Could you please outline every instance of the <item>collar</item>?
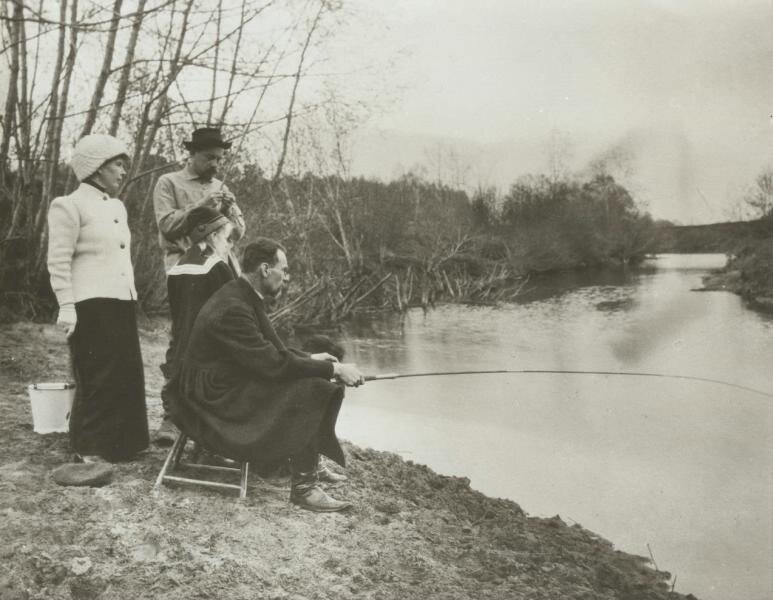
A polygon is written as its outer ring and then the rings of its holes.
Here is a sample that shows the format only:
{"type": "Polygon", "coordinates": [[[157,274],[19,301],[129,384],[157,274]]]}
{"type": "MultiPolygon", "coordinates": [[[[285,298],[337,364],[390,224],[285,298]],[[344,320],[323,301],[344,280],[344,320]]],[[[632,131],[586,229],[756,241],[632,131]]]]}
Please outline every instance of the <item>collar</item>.
{"type": "Polygon", "coordinates": [[[100,185],[93,181],[87,179],[82,182],[82,184],[85,184],[91,186],[96,189],[103,194],[106,194],[106,189],[100,185]]]}
{"type": "Polygon", "coordinates": [[[76,191],[80,194],[99,199],[108,198],[110,197],[106,192],[102,191],[96,186],[85,181],[80,183],[80,184],[76,191]]]}
{"type": "Polygon", "coordinates": [[[244,288],[249,289],[256,298],[262,302],[265,300],[263,295],[256,289],[252,285],[247,278],[243,275],[238,278],[238,280],[244,288]]]}

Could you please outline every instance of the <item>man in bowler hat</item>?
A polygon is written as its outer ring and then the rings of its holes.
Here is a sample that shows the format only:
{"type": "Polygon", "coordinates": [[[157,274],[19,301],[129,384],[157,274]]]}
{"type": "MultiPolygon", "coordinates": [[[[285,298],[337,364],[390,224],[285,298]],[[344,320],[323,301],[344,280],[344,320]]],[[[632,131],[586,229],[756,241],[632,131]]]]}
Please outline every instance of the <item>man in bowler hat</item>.
{"type": "MultiPolygon", "coordinates": [[[[219,129],[206,127],[194,130],[190,140],[183,142],[189,156],[185,166],[180,170],[162,175],[158,180],[154,189],[153,197],[155,216],[159,231],[159,239],[167,274],[191,244],[186,234],[187,216],[192,209],[201,206],[207,206],[219,212],[232,223],[231,241],[236,242],[245,235],[245,223],[241,211],[228,187],[215,177],[227,151],[231,146],[231,142],[224,140],[219,129]]],[[[156,437],[156,442],[162,444],[172,444],[177,432],[168,417],[168,407],[164,401],[164,419],[156,437]]],[[[227,263],[238,277],[240,270],[235,255],[230,254],[227,263]]]]}
{"type": "MultiPolygon", "coordinates": [[[[184,234],[185,220],[189,211],[196,206],[204,205],[216,209],[229,219],[233,224],[232,241],[237,241],[243,237],[245,230],[244,219],[232,193],[220,180],[215,177],[226,152],[231,146],[231,142],[223,140],[220,130],[215,128],[200,128],[193,132],[191,140],[183,142],[190,155],[185,166],[180,170],[160,176],[155,187],[153,197],[156,220],[159,228],[160,244],[164,253],[165,270],[168,272],[177,262],[182,254],[190,245],[184,234]]],[[[233,267],[235,262],[232,256],[233,267]]]]}

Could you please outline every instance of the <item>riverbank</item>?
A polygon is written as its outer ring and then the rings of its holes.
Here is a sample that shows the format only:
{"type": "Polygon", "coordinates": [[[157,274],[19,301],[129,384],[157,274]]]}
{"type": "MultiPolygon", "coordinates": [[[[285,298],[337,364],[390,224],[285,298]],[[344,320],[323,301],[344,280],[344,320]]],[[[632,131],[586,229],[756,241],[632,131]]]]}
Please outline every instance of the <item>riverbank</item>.
{"type": "Polygon", "coordinates": [[[745,246],[734,256],[729,260],[725,268],[719,272],[708,275],[703,279],[704,290],[709,291],[725,290],[735,293],[743,297],[753,308],[773,313],[773,240],[768,239],[759,241],[745,246]]]}
{"type": "MultiPolygon", "coordinates": [[[[654,570],[647,559],[616,551],[611,543],[576,524],[569,527],[561,518],[530,517],[513,501],[489,498],[471,489],[467,479],[443,476],[391,454],[345,444],[350,480],[335,493],[352,501],[355,508],[343,515],[317,515],[296,509],[287,502],[287,480],[282,478],[252,479],[247,501],[242,503],[226,494],[169,488],[154,498],[149,491],[166,452],[153,448],[138,461],[117,465],[113,482],[102,488],[62,488],[51,481],[50,470],[68,459],[67,440],[64,434],[41,436],[33,433],[25,387],[29,382],[66,379],[68,358],[60,334],[53,326],[19,323],[0,327],[0,538],[0,599],[189,599],[193,598],[266,599],[426,598],[661,599],[691,598],[668,591],[669,574],[654,570]]],[[[158,365],[165,349],[166,333],[162,327],[144,326],[142,339],[151,426],[156,426],[160,417],[158,365]]]]}

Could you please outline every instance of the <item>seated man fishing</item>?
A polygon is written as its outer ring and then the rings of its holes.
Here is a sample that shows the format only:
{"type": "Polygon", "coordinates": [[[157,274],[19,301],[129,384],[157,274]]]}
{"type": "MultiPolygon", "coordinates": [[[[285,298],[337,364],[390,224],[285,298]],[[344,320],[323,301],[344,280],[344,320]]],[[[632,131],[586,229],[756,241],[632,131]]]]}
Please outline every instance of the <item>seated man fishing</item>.
{"type": "Polygon", "coordinates": [[[364,379],[355,365],[342,363],[327,352],[312,354],[286,348],[269,322],[267,306],[290,280],[285,249],[278,242],[265,238],[259,238],[245,248],[242,263],[242,277],[223,285],[204,305],[195,320],[181,366],[178,393],[171,403],[172,419],[186,434],[216,454],[270,468],[291,460],[291,502],[311,511],[332,512],[347,509],[351,504],[331,498],[319,485],[319,453],[344,466],[344,456],[335,433],[335,426],[344,395],[343,385],[360,386],[364,379]]]}

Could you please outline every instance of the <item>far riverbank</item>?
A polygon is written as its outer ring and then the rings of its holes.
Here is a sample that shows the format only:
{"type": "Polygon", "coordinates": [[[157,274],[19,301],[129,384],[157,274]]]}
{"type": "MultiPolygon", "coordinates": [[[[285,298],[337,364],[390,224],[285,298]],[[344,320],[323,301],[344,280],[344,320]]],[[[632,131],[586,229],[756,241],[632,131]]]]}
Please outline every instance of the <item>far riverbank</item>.
{"type": "Polygon", "coordinates": [[[703,280],[704,290],[711,291],[723,290],[738,294],[754,308],[763,311],[773,313],[773,240],[767,239],[746,245],[728,260],[727,264],[721,271],[706,276],[703,280]]]}

